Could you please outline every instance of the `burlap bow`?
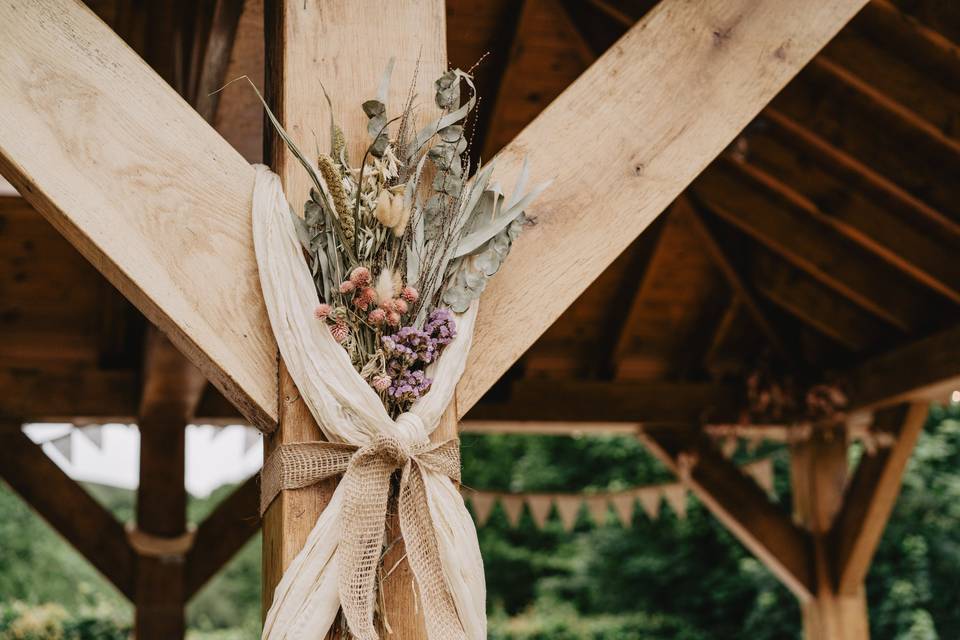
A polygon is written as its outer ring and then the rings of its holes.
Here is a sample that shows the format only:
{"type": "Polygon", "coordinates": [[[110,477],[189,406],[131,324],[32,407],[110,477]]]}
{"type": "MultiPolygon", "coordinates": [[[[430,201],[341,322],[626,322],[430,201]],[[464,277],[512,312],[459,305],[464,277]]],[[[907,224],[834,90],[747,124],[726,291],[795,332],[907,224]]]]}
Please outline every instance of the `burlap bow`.
{"type": "Polygon", "coordinates": [[[339,591],[342,610],[352,634],[359,640],[378,639],[374,624],[377,572],[383,547],[391,477],[395,470],[401,470],[398,500],[399,520],[408,560],[417,582],[430,638],[455,639],[466,638],[452,596],[445,582],[428,503],[423,473],[425,469],[444,474],[455,482],[460,482],[460,462],[458,441],[453,439],[437,444],[426,442],[409,447],[396,438],[380,436],[364,447],[319,441],[282,445],[268,457],[262,472],[261,513],[282,490],[305,487],[335,475],[344,474],[340,488],[344,497],[341,531],[337,554],[339,566],[339,591]]]}

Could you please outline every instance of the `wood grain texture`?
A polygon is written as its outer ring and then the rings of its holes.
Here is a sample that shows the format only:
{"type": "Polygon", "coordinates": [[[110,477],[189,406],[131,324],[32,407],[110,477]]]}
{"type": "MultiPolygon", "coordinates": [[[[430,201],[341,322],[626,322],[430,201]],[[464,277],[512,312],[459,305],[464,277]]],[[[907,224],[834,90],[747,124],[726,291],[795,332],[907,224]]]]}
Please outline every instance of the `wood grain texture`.
{"type": "Polygon", "coordinates": [[[831,531],[831,545],[835,552],[835,578],[837,593],[854,594],[861,591],[875,552],[899,495],[903,474],[929,413],[929,404],[925,402],[910,403],[908,410],[896,414],[899,423],[889,430],[897,437],[893,446],[862,457],[844,498],[843,508],[831,531]]]}
{"type": "MultiPolygon", "coordinates": [[[[359,2],[344,0],[305,5],[298,0],[279,0],[265,4],[267,97],[286,130],[302,149],[329,149],[328,109],[320,84],[321,80],[333,100],[334,118],[344,130],[349,156],[358,162],[370,141],[366,131],[366,117],[358,105],[376,95],[379,82],[390,56],[397,56],[387,104],[390,114],[402,109],[418,64],[416,91],[419,97],[418,123],[425,124],[431,113],[433,82],[446,68],[445,6],[440,0],[394,2],[387,11],[373,0],[359,2]]],[[[282,492],[264,516],[263,590],[264,610],[269,607],[277,580],[301,548],[336,486],[335,480],[304,489],[282,492]]],[[[280,429],[265,441],[267,454],[280,443],[320,439],[321,435],[286,372],[280,368],[280,429]]],[[[297,208],[308,198],[310,179],[276,136],[266,148],[274,170],[279,174],[289,201],[297,208]]],[[[406,599],[410,583],[404,579],[403,589],[387,594],[386,616],[391,625],[409,624],[405,638],[425,637],[422,627],[413,617],[413,601],[406,599]]]]}
{"type": "Polygon", "coordinates": [[[474,344],[466,374],[459,387],[458,414],[462,416],[584,289],[690,182],[829,39],[858,11],[864,0],[767,3],[664,0],[594,64],[499,155],[498,181],[510,186],[526,154],[531,156],[534,181],[553,179],[553,185],[531,209],[540,224],[524,233],[483,297],[474,344]]]}
{"type": "Polygon", "coordinates": [[[0,3],[0,170],[37,209],[194,362],[257,426],[270,430],[276,419],[276,383],[272,371],[274,346],[260,296],[249,218],[253,171],[241,156],[89,10],[71,0],[4,1],[0,3]]]}

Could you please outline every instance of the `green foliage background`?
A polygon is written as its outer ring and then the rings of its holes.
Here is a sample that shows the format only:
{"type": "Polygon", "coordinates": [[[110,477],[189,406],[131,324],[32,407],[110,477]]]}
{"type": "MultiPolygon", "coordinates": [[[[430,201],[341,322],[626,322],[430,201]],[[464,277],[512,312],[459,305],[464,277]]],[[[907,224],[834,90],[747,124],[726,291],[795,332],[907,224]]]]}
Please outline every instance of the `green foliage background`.
{"type": "MultiPolygon", "coordinates": [[[[801,619],[794,598],[699,505],[692,501],[687,518],[680,520],[665,505],[660,520],[651,521],[637,509],[633,528],[621,528],[613,518],[598,528],[583,514],[573,534],[564,531],[555,516],[541,532],[525,513],[518,528],[510,529],[499,507],[479,534],[487,574],[491,640],[630,640],[798,639],[801,619]]],[[[903,491],[874,563],[867,583],[872,637],[878,640],[946,640],[960,637],[960,408],[935,408],[906,473],[903,491]]],[[[128,638],[132,614],[129,604],[4,485],[0,485],[0,640],[54,638],[72,640],[128,638]]],[[[573,439],[535,436],[463,436],[464,482],[469,486],[493,490],[568,491],[612,490],[667,480],[670,476],[633,439],[614,437],[573,439]]],[[[259,637],[259,537],[253,540],[194,600],[188,609],[189,637],[195,640],[229,640],[259,637]]],[[[91,485],[87,488],[123,521],[133,518],[134,498],[132,492],[91,485]]],[[[777,496],[786,509],[790,499],[786,450],[770,446],[741,459],[773,455],[777,469],[777,496]]],[[[196,523],[233,488],[224,486],[209,498],[190,502],[190,519],[196,523]]]]}

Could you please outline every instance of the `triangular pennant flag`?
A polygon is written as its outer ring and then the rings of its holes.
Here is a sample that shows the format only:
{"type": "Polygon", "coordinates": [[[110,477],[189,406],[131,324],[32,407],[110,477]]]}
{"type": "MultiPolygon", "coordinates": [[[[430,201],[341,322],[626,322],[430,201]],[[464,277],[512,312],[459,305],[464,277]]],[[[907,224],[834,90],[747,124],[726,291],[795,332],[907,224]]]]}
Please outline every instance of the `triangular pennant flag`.
{"type": "Polygon", "coordinates": [[[685,486],[681,484],[671,484],[662,487],[663,496],[674,512],[679,519],[683,519],[686,517],[687,505],[687,490],[685,486]]]}
{"type": "Polygon", "coordinates": [[[483,526],[487,521],[492,511],[495,501],[493,494],[478,492],[471,492],[470,499],[473,509],[474,516],[478,527],[483,526]]]}
{"type": "Polygon", "coordinates": [[[72,464],[72,429],[68,433],[52,440],[50,442],[53,446],[61,455],[65,457],[68,462],[72,464]]]}
{"type": "Polygon", "coordinates": [[[661,498],[661,493],[659,488],[649,487],[651,488],[641,488],[637,490],[637,497],[644,511],[651,520],[655,520],[658,518],[661,498]]]}
{"type": "Polygon", "coordinates": [[[80,428],[79,430],[98,450],[102,450],[103,442],[103,436],[102,425],[88,425],[80,428]]]}
{"type": "Polygon", "coordinates": [[[773,493],[774,487],[774,477],[773,462],[769,457],[765,459],[746,465],[744,469],[756,482],[763,490],[769,494],[773,493]]]}
{"type": "Polygon", "coordinates": [[[607,498],[599,496],[591,496],[586,499],[586,504],[592,520],[597,527],[606,526],[609,512],[609,507],[607,498]]]}
{"type": "Polygon", "coordinates": [[[541,529],[545,526],[550,514],[552,503],[551,496],[539,494],[531,494],[525,497],[533,520],[537,527],[541,529]]]}
{"type": "Polygon", "coordinates": [[[253,427],[245,427],[244,432],[243,454],[245,455],[255,446],[260,442],[260,431],[253,427]]]}
{"type": "Polygon", "coordinates": [[[738,439],[734,436],[728,436],[724,438],[721,446],[721,450],[724,457],[731,458],[736,453],[738,446],[738,439]]]}
{"type": "Polygon", "coordinates": [[[763,440],[760,437],[754,436],[747,439],[747,452],[751,454],[755,453],[759,447],[763,440]]]}
{"type": "Polygon", "coordinates": [[[556,503],[559,515],[564,527],[567,531],[571,531],[575,525],[582,506],[582,500],[579,496],[563,495],[558,495],[556,498],[556,503]]]}
{"type": "Polygon", "coordinates": [[[524,503],[522,498],[514,495],[500,495],[499,499],[510,525],[514,527],[518,526],[524,503]]]}
{"type": "Polygon", "coordinates": [[[618,494],[611,497],[611,501],[618,517],[624,527],[631,527],[633,523],[633,517],[635,497],[630,494],[618,494]]]}

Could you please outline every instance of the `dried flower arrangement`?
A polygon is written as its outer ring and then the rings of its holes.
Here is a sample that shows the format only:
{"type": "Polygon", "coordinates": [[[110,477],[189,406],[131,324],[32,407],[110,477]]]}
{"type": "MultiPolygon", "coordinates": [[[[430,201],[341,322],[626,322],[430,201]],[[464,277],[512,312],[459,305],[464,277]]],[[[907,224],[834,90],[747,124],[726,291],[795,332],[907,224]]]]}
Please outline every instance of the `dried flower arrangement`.
{"type": "Polygon", "coordinates": [[[407,409],[432,386],[426,370],[457,334],[454,312],[463,313],[484,289],[489,278],[497,272],[524,226],[533,222],[524,211],[546,184],[525,193],[528,171],[525,163],[515,188],[508,198],[492,180],[493,162],[482,167],[471,177],[464,123],[478,101],[472,76],[458,69],[451,69],[435,81],[435,101],[442,115],[422,129],[414,132],[414,81],[401,113],[388,120],[386,100],[393,64],[391,60],[380,84],[377,97],[362,104],[371,141],[358,167],[350,165],[341,128],[334,121],[329,95],[331,147],[328,154],[317,152],[316,166],[300,151],[268,108],[267,115],[287,146],[308,173],[313,185],[301,216],[290,210],[321,301],[315,312],[316,319],[327,326],[335,340],[345,347],[357,372],[376,390],[393,418],[407,409]]]}

